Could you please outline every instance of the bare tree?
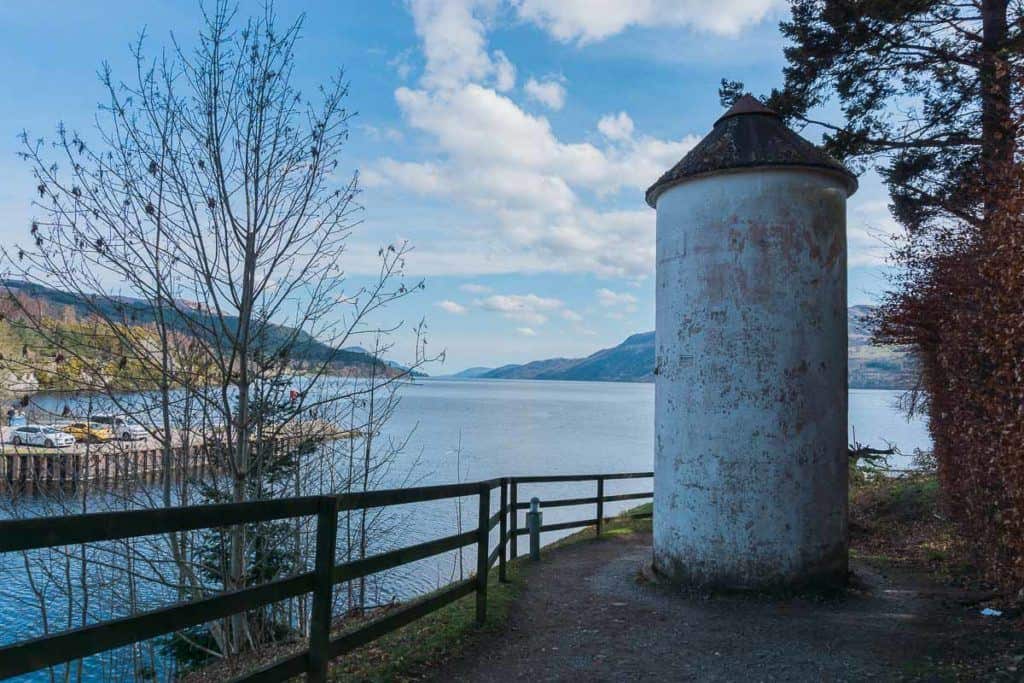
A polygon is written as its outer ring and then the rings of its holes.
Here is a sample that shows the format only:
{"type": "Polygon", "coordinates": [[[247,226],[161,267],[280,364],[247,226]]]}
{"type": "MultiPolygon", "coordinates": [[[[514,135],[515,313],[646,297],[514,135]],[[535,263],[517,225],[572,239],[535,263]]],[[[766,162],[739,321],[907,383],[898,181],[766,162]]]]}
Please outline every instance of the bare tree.
{"type": "MultiPolygon", "coordinates": [[[[3,359],[10,367],[39,369],[41,362],[66,376],[69,395],[96,391],[118,410],[138,414],[163,453],[159,495],[142,490],[131,504],[165,506],[212,500],[243,501],[309,491],[313,472],[327,455],[318,445],[336,437],[341,415],[364,414],[356,488],[331,465],[330,490],[370,488],[389,457],[374,453],[374,439],[397,404],[395,389],[426,360],[421,334],[408,368],[395,368],[381,361],[385,338],[398,328],[374,324],[382,308],[423,286],[403,281],[407,244],[381,247],[376,275],[360,286],[349,285],[344,272],[349,238],[360,221],[357,174],[342,175],[340,161],[349,135],[348,84],[342,71],[308,97],[294,86],[294,50],[303,19],[280,28],[271,6],[258,18],[239,23],[227,2],[219,1],[203,17],[203,27],[192,49],[175,40],[154,58],[147,57],[144,34],[133,48],[136,70],[130,83],[117,80],[106,64],[99,73],[108,98],[98,112],[95,141],[61,126],[52,142],[23,135],[23,156],[39,183],[29,243],[4,250],[10,323],[32,336],[21,357],[3,359]],[[68,320],[37,309],[31,294],[46,286],[71,295],[81,324],[69,335],[68,320]],[[203,448],[215,473],[204,480],[176,476],[195,447],[203,448]],[[374,352],[363,354],[341,350],[358,334],[374,338],[374,352]],[[124,396],[125,383],[153,391],[124,396]]],[[[265,530],[240,526],[226,532],[224,556],[213,560],[203,554],[210,540],[183,533],[163,539],[177,567],[173,576],[160,566],[160,578],[183,598],[244,587],[259,576],[268,548],[265,530]]],[[[234,655],[258,644],[263,636],[244,614],[211,627],[212,643],[195,644],[218,656],[234,655]]],[[[364,556],[372,519],[359,519],[358,552],[364,556]]],[[[295,562],[302,562],[303,529],[291,525],[295,562]]],[[[392,442],[386,451],[393,454],[406,444],[392,442]]]]}

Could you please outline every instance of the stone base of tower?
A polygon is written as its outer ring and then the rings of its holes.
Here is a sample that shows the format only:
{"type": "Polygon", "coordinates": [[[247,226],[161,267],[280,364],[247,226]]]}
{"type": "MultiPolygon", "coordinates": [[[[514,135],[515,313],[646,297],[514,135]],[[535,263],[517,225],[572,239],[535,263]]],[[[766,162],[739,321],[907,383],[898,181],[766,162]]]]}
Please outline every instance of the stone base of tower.
{"type": "Polygon", "coordinates": [[[781,565],[776,561],[754,559],[749,555],[742,557],[712,558],[690,550],[674,552],[655,546],[651,569],[660,581],[693,588],[735,591],[787,591],[809,589],[836,589],[844,587],[848,580],[848,551],[845,544],[826,549],[815,558],[781,565]]]}

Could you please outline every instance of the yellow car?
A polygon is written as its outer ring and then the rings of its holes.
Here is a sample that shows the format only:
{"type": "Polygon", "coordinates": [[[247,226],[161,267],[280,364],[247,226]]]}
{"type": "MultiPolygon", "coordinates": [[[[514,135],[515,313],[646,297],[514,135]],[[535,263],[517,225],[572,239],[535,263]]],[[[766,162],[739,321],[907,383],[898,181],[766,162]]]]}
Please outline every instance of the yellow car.
{"type": "Polygon", "coordinates": [[[70,423],[61,427],[61,430],[72,435],[80,442],[103,442],[108,441],[114,438],[114,434],[108,426],[93,422],[89,422],[80,421],[70,423]]]}

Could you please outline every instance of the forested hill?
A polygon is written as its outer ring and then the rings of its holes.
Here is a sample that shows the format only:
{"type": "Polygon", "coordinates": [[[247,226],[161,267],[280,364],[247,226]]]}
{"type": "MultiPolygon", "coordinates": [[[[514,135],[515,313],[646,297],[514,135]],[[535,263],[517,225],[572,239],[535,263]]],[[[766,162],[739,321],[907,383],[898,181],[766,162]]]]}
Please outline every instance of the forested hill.
{"type": "MultiPolygon", "coordinates": [[[[653,382],[653,369],[655,360],[654,331],[632,335],[616,347],[601,350],[584,358],[559,358],[536,361],[521,365],[506,365],[475,376],[493,379],[528,379],[653,382]]],[[[871,346],[865,320],[872,310],[865,306],[854,306],[849,310],[849,371],[851,388],[910,388],[913,384],[914,363],[910,354],[896,348],[871,346]]]]}
{"type": "MultiPolygon", "coordinates": [[[[88,299],[84,296],[39,285],[13,280],[2,280],[0,284],[0,296],[13,295],[28,303],[43,316],[50,317],[70,326],[88,319],[96,309],[102,315],[130,326],[146,327],[154,322],[156,311],[143,301],[126,297],[115,299],[109,297],[88,299]]],[[[399,366],[382,359],[376,359],[365,350],[337,349],[300,330],[294,339],[288,354],[297,370],[328,361],[332,371],[348,374],[361,374],[370,370],[377,362],[377,371],[386,373],[398,371],[399,366]]],[[[204,326],[213,327],[213,314],[191,307],[183,306],[177,311],[165,311],[165,317],[176,332],[187,336],[196,329],[184,316],[192,316],[204,326]]],[[[293,334],[294,330],[283,325],[270,324],[266,329],[266,347],[272,349],[282,346],[293,334]]],[[[29,332],[21,326],[14,326],[19,329],[6,330],[6,335],[21,345],[35,346],[30,338],[21,339],[29,332]]],[[[18,307],[13,302],[3,304],[5,316],[17,316],[18,307]]],[[[231,330],[239,324],[237,317],[227,316],[223,322],[231,330]]]]}

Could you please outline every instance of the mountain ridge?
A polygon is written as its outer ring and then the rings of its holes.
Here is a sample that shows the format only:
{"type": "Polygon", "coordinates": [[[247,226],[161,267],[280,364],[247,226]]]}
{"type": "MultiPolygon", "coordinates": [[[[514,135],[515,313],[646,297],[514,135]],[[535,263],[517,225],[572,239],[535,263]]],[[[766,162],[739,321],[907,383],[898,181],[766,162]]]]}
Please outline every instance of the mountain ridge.
{"type": "MultiPolygon", "coordinates": [[[[471,376],[486,379],[518,379],[653,382],[655,360],[654,331],[632,334],[618,345],[599,350],[583,358],[555,358],[538,360],[523,364],[510,364],[471,376]]],[[[894,347],[873,345],[867,319],[875,310],[868,306],[854,306],[849,309],[848,321],[849,351],[848,357],[849,387],[855,389],[907,389],[913,387],[916,367],[913,357],[908,351],[894,347]]]]}

